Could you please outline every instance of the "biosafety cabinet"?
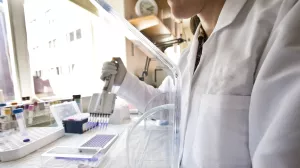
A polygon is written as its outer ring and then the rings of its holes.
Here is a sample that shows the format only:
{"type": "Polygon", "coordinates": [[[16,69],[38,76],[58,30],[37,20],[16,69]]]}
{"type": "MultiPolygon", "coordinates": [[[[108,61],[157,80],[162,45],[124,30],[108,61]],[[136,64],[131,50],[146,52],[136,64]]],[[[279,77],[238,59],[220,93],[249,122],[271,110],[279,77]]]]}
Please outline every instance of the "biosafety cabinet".
{"type": "MultiPolygon", "coordinates": [[[[75,4],[87,10],[76,14],[76,19],[70,15],[65,15],[69,18],[64,19],[74,19],[72,24],[68,24],[63,27],[57,27],[56,21],[63,23],[63,17],[57,20],[53,19],[54,16],[45,8],[40,8],[37,10],[31,10],[29,3],[25,7],[27,15],[26,18],[26,26],[32,26],[37,29],[27,33],[48,33],[45,39],[41,38],[28,39],[29,52],[33,55],[40,56],[38,52],[40,47],[45,47],[52,51],[46,54],[58,55],[55,52],[63,53],[64,47],[70,47],[75,49],[70,53],[66,53],[69,57],[63,59],[70,59],[69,65],[59,65],[61,66],[72,67],[73,61],[80,61],[81,57],[76,57],[83,54],[92,55],[95,62],[104,55],[110,55],[113,57],[121,57],[126,64],[128,71],[137,76],[140,80],[157,87],[168,74],[171,87],[164,93],[159,94],[149,100],[142,117],[138,119],[126,133],[127,138],[121,142],[126,142],[119,146],[115,146],[110,154],[116,159],[113,163],[127,163],[132,167],[176,167],[179,165],[180,121],[181,97],[180,93],[181,85],[181,75],[175,63],[181,52],[179,44],[183,43],[186,40],[182,31],[182,21],[173,19],[170,13],[170,9],[167,4],[167,0],[148,0],[153,2],[157,5],[155,13],[148,15],[143,15],[143,6],[136,7],[139,2],[144,0],[89,0],[85,1],[77,0],[71,0],[75,4]],[[95,14],[94,18],[90,20],[86,20],[81,17],[91,13],[95,14]],[[74,27],[84,21],[86,26],[80,29],[74,27]],[[48,18],[46,19],[36,19],[32,16],[38,16],[34,13],[40,13],[39,16],[48,18]],[[81,47],[85,40],[90,42],[83,50],[81,47]],[[66,29],[63,33],[58,35],[54,32],[61,29],[66,29]],[[152,121],[153,118],[159,118],[161,123],[157,124],[152,121]],[[44,44],[43,46],[35,46],[36,42],[44,44]],[[59,39],[63,39],[64,43],[58,43],[59,39]],[[43,27],[50,31],[43,32],[43,27]],[[168,56],[163,52],[169,52],[168,56]],[[37,20],[42,20],[42,22],[37,22],[37,20]]],[[[39,2],[42,7],[47,7],[47,3],[53,5],[53,9],[58,10],[63,13],[67,11],[55,1],[44,0],[39,2]]],[[[38,70],[40,63],[33,64],[38,70]]],[[[67,4],[71,1],[65,0],[60,2],[67,4]]],[[[57,67],[58,61],[52,66],[57,67]]],[[[29,2],[38,0],[26,0],[29,2]]],[[[153,8],[149,6],[145,8],[153,8]]]]}

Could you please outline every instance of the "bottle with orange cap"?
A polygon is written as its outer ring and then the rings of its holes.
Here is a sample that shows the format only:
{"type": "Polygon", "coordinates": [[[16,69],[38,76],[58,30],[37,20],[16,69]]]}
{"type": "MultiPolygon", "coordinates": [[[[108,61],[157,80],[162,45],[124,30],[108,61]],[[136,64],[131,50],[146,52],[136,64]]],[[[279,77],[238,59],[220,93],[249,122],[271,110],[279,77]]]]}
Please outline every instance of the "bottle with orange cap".
{"type": "Polygon", "coordinates": [[[12,111],[17,108],[18,104],[17,102],[12,102],[11,105],[11,109],[12,111]]]}

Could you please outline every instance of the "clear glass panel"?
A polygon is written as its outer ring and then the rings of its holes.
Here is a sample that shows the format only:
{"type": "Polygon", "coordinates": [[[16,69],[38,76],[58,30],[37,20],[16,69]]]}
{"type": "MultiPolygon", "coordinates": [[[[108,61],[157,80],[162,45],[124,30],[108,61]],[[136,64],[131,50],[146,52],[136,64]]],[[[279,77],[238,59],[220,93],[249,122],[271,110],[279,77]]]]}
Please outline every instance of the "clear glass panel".
{"type": "Polygon", "coordinates": [[[0,93],[0,102],[1,101],[7,101],[12,100],[15,98],[14,87],[12,79],[11,72],[10,57],[8,47],[8,41],[6,27],[6,23],[3,10],[2,2],[0,2],[0,90],[3,90],[1,92],[3,91],[3,95],[2,97],[2,93],[0,93]],[[3,100],[1,100],[1,99],[5,99],[3,100]]]}
{"type": "Polygon", "coordinates": [[[128,143],[129,149],[129,160],[131,167],[176,167],[176,143],[176,134],[174,134],[174,119],[175,115],[174,100],[172,100],[174,96],[169,93],[163,93],[153,98],[151,101],[150,101],[145,109],[146,113],[156,108],[162,107],[161,109],[155,110],[154,114],[150,115],[146,118],[138,125],[134,129],[131,133],[128,143]]]}
{"type": "Polygon", "coordinates": [[[98,14],[103,19],[98,21],[104,21],[111,26],[111,32],[116,33],[121,36],[124,36],[136,45],[147,55],[150,56],[155,57],[166,70],[170,78],[172,85],[163,93],[151,99],[148,104],[143,115],[129,131],[129,135],[127,141],[128,149],[127,157],[131,167],[179,167],[179,144],[180,140],[179,138],[180,110],[181,94],[180,96],[181,86],[181,77],[177,66],[159,49],[141,33],[122,17],[108,4],[102,0],[90,0],[98,9],[98,14]],[[145,117],[144,126],[137,124],[145,117]]]}

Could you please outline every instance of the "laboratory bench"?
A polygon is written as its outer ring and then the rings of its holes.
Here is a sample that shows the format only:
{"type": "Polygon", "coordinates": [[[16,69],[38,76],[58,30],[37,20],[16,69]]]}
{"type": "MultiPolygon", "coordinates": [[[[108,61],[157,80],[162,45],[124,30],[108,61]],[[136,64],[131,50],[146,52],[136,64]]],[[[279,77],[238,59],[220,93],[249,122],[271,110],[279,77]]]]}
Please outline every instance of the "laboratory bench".
{"type": "MultiPolygon", "coordinates": [[[[0,163],[0,168],[36,168],[45,167],[41,165],[43,164],[42,154],[56,146],[63,146],[76,147],[86,141],[94,135],[104,133],[118,133],[119,135],[118,139],[115,142],[110,148],[106,154],[99,167],[102,168],[126,168],[128,162],[126,150],[126,138],[128,131],[129,126],[130,126],[139,118],[136,116],[132,116],[130,121],[125,124],[121,125],[108,125],[107,129],[103,130],[99,129],[95,129],[81,134],[66,134],[62,137],[51,143],[18,160],[0,163]]],[[[139,166],[136,167],[140,167],[151,168],[153,167],[166,168],[170,166],[167,164],[168,156],[168,151],[170,150],[165,148],[169,142],[168,134],[165,133],[170,131],[170,126],[158,127],[152,120],[147,120],[147,124],[141,123],[133,133],[132,133],[129,146],[130,146],[130,152],[131,158],[131,163],[139,166]]],[[[62,166],[54,165],[49,167],[58,168],[70,168],[81,167],[76,165],[67,165],[62,166]]]]}

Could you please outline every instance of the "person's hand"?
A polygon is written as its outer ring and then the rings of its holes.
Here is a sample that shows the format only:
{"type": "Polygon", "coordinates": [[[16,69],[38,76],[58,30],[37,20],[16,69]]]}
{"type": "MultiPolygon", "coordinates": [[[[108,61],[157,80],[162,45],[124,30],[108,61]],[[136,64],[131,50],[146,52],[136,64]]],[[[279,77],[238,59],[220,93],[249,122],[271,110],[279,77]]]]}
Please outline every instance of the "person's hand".
{"type": "Polygon", "coordinates": [[[114,85],[119,86],[121,85],[124,79],[127,72],[127,70],[124,65],[121,59],[122,58],[116,57],[112,59],[114,59],[114,62],[106,62],[103,64],[101,76],[100,78],[104,81],[106,77],[110,76],[111,75],[115,75],[115,78],[114,85]]]}

